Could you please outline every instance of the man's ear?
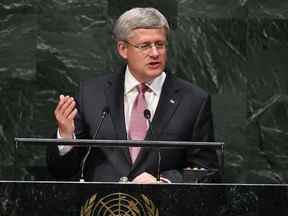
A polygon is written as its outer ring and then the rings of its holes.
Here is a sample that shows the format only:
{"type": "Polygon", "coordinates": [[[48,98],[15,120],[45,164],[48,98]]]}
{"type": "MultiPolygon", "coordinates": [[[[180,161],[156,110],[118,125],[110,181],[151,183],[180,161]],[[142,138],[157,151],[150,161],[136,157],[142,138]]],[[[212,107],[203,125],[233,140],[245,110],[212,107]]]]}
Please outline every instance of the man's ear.
{"type": "Polygon", "coordinates": [[[127,58],[127,44],[123,41],[118,41],[117,44],[117,50],[119,54],[122,58],[126,60],[127,58]]]}

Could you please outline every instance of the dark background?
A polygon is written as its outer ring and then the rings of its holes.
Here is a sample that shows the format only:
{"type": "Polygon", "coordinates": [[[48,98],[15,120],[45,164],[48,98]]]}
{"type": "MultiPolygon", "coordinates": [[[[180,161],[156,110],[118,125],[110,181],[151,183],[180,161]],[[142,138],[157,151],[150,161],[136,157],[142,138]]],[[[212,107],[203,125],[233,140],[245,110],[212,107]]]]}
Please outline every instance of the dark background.
{"type": "Polygon", "coordinates": [[[75,95],[80,80],[91,78],[101,72],[117,70],[118,58],[111,35],[112,25],[115,18],[129,8],[137,6],[154,6],[166,15],[172,27],[172,32],[169,45],[169,66],[175,74],[194,83],[210,92],[212,96],[217,141],[225,142],[225,160],[224,181],[230,183],[287,183],[288,179],[288,33],[288,0],[160,0],[156,1],[130,0],[1,0],[0,5],[0,176],[1,180],[13,179],[24,180],[49,179],[49,175],[45,167],[45,148],[41,147],[20,145],[17,151],[17,162],[15,170],[15,146],[14,137],[50,137],[56,127],[53,117],[53,111],[58,99],[59,94],[75,95]]]}

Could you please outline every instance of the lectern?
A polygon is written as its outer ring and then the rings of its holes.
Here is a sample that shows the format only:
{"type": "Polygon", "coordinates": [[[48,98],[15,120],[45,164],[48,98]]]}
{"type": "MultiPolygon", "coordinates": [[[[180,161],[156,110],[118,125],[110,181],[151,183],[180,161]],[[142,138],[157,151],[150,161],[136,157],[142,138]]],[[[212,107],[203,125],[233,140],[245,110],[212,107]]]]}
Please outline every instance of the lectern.
{"type": "MultiPolygon", "coordinates": [[[[287,185],[257,185],[229,184],[190,183],[168,184],[160,183],[143,185],[126,182],[88,182],[38,181],[0,181],[0,216],[12,215],[71,216],[173,216],[262,216],[271,215],[284,216],[288,215],[288,204],[287,185]]],[[[110,141],[104,141],[94,140],[91,144],[91,141],[84,140],[80,141],[83,146],[95,146],[104,145],[108,146],[121,144],[126,145],[137,145],[142,146],[147,144],[159,148],[164,148],[170,143],[156,142],[147,143],[143,142],[130,143],[125,141],[115,141],[113,145],[110,141]]],[[[27,143],[35,145],[45,145],[56,140],[20,138],[16,138],[16,144],[20,145],[27,143]]],[[[223,149],[223,144],[211,143],[193,143],[197,147],[202,146],[202,147],[223,149]]],[[[66,141],[56,141],[60,145],[71,144],[70,140],[66,141]]],[[[192,143],[178,143],[180,147],[186,147],[192,143]]],[[[172,147],[175,143],[171,143],[168,147],[172,147]]],[[[79,145],[79,142],[72,144],[79,145]]]]}
{"type": "MultiPolygon", "coordinates": [[[[17,152],[18,145],[33,145],[37,146],[50,145],[67,145],[77,147],[89,147],[87,153],[82,162],[82,169],[81,174],[83,175],[83,169],[86,164],[86,160],[91,148],[95,148],[99,147],[104,148],[112,148],[117,149],[129,146],[140,146],[140,147],[153,149],[157,156],[157,168],[158,166],[157,177],[160,181],[161,156],[165,150],[186,149],[190,148],[203,149],[211,149],[217,152],[219,164],[218,169],[207,169],[203,167],[191,167],[183,170],[184,176],[184,182],[191,182],[195,183],[200,182],[209,182],[205,179],[221,178],[223,171],[224,156],[223,149],[223,143],[215,142],[194,142],[172,141],[166,141],[134,140],[104,140],[72,139],[50,139],[28,138],[15,138],[15,148],[17,152]]],[[[17,158],[16,156],[15,163],[18,162],[17,158]]],[[[83,176],[80,177],[83,181],[83,176]]]]}

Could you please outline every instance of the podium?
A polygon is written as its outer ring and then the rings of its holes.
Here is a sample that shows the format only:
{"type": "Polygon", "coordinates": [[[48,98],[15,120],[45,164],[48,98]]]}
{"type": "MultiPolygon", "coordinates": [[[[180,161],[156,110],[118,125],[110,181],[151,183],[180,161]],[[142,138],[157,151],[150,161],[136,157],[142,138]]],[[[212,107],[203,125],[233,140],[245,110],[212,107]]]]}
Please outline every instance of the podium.
{"type": "Polygon", "coordinates": [[[284,216],[288,215],[288,200],[287,193],[288,185],[247,185],[225,184],[152,184],[145,185],[112,183],[92,183],[70,182],[33,182],[13,181],[7,182],[0,181],[0,198],[1,202],[0,211],[0,216],[16,215],[22,216],[26,215],[37,216],[103,216],[167,216],[272,216],[270,215],[284,216]]]}
{"type": "MultiPolygon", "coordinates": [[[[17,152],[17,149],[20,144],[24,144],[40,146],[47,145],[67,145],[77,147],[86,147],[89,149],[87,154],[84,158],[82,162],[82,172],[81,179],[83,179],[83,172],[85,164],[87,157],[90,152],[90,148],[95,148],[99,147],[104,148],[121,148],[129,146],[134,146],[153,149],[156,153],[158,170],[157,173],[157,179],[160,180],[160,169],[162,160],[161,157],[163,153],[161,151],[179,149],[184,149],[193,148],[200,149],[215,150],[217,153],[219,165],[217,166],[220,168],[209,169],[202,167],[194,167],[187,169],[183,169],[184,182],[194,182],[205,181],[205,178],[215,178],[217,182],[223,174],[224,155],[223,150],[224,143],[216,142],[194,142],[172,141],[162,141],[140,140],[104,140],[72,139],[50,139],[28,138],[15,138],[15,152],[17,152]]],[[[15,156],[15,163],[18,164],[17,156],[15,156]]],[[[173,160],[174,155],[173,151],[172,157],[168,159],[173,160]]]]}
{"type": "MultiPolygon", "coordinates": [[[[167,184],[162,183],[148,184],[143,185],[139,184],[112,182],[89,182],[57,181],[0,181],[0,216],[16,215],[67,216],[144,216],[245,216],[269,216],[273,215],[282,216],[288,215],[288,185],[269,185],[225,184],[221,183],[217,184],[191,183],[167,184]]],[[[41,139],[17,138],[15,148],[22,142],[26,142],[30,144],[42,146],[55,141],[54,139],[41,139]]],[[[195,143],[196,147],[218,148],[223,151],[223,144],[195,143]]],[[[94,146],[104,145],[111,146],[111,141],[104,141],[94,140],[92,144],[94,146]]],[[[71,144],[71,140],[57,140],[58,144],[64,145],[71,144]]],[[[165,147],[166,143],[153,141],[151,145],[155,144],[158,147],[165,147]]],[[[87,146],[91,145],[90,141],[84,140],[80,141],[82,146],[87,146]]],[[[131,143],[128,142],[127,145],[142,145],[146,144],[145,142],[131,143]]],[[[178,143],[180,147],[186,147],[189,143],[178,143]]],[[[116,141],[118,144],[127,141],[116,141]]],[[[175,145],[170,143],[170,147],[175,145]]]]}

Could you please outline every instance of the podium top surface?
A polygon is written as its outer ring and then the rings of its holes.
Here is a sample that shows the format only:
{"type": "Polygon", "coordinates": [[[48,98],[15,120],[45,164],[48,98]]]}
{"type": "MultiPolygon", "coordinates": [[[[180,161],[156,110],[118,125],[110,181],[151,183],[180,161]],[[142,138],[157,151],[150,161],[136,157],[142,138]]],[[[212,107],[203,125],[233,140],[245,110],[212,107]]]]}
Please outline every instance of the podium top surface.
{"type": "Polygon", "coordinates": [[[164,141],[142,140],[102,140],[96,139],[98,140],[84,139],[64,139],[30,138],[20,138],[16,137],[14,140],[18,145],[18,143],[38,145],[47,145],[51,143],[54,143],[58,145],[68,145],[82,147],[92,146],[93,147],[119,147],[120,145],[124,147],[127,146],[153,147],[162,147],[166,148],[179,147],[190,147],[213,148],[222,148],[225,143],[219,142],[198,142],[176,141],[164,141]]]}
{"type": "Polygon", "coordinates": [[[249,184],[245,183],[168,183],[170,184],[160,182],[158,183],[145,184],[141,184],[129,182],[121,183],[123,182],[90,182],[70,181],[28,181],[18,180],[20,181],[14,180],[0,180],[0,184],[6,183],[25,184],[81,184],[102,185],[133,185],[143,187],[143,185],[150,186],[157,186],[161,185],[168,186],[182,186],[180,185],[187,186],[216,186],[222,186],[220,187],[227,186],[238,186],[253,187],[257,186],[258,187],[267,187],[265,186],[274,187],[279,187],[279,186],[283,187],[287,187],[288,185],[288,184],[261,184],[253,183],[249,184]]]}

